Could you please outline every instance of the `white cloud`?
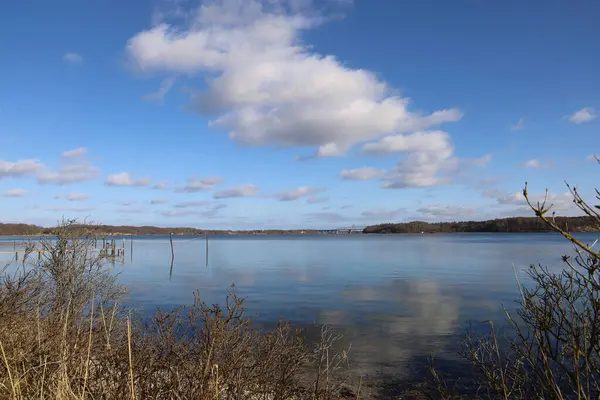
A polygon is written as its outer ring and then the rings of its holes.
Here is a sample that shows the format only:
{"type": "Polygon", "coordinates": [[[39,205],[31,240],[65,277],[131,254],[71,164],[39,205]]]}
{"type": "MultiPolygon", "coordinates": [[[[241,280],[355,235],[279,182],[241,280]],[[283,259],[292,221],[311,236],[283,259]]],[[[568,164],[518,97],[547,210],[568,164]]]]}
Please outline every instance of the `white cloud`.
{"type": "Polygon", "coordinates": [[[329,197],[324,197],[314,196],[310,196],[306,201],[307,204],[315,204],[327,202],[329,199],[329,197]]]}
{"type": "Polygon", "coordinates": [[[88,164],[77,164],[73,165],[62,166],[57,172],[49,171],[45,171],[39,174],[37,179],[40,184],[54,184],[63,185],[98,179],[99,175],[99,172],[97,168],[88,164]]]}
{"type": "Polygon", "coordinates": [[[168,188],[169,182],[165,180],[157,182],[154,186],[153,184],[153,189],[160,190],[165,190],[168,188]]]}
{"type": "Polygon", "coordinates": [[[457,159],[452,157],[452,147],[442,151],[424,152],[420,152],[410,153],[405,159],[401,160],[385,178],[392,181],[383,184],[382,187],[395,189],[399,188],[422,187],[428,187],[444,185],[450,183],[449,177],[442,177],[438,176],[438,172],[445,170],[454,170],[458,167],[458,163],[457,159]]]}
{"type": "Polygon", "coordinates": [[[589,122],[597,118],[597,112],[594,108],[590,107],[586,107],[578,111],[567,117],[569,121],[576,124],[580,124],[589,122]]]}
{"type": "Polygon", "coordinates": [[[26,195],[27,193],[27,191],[23,189],[11,189],[3,192],[0,192],[0,196],[5,197],[22,197],[26,195]]]}
{"type": "Polygon", "coordinates": [[[408,110],[409,99],[400,97],[384,82],[367,70],[347,68],[332,55],[324,56],[311,52],[311,48],[301,44],[300,33],[324,21],[309,10],[298,11],[274,1],[262,4],[255,0],[241,1],[217,1],[199,6],[197,11],[189,14],[186,26],[170,25],[164,22],[137,34],[128,41],[126,49],[132,65],[140,71],[161,71],[170,74],[210,74],[207,92],[192,92],[190,108],[204,114],[218,115],[209,125],[227,130],[232,141],[248,145],[261,146],[316,147],[316,156],[333,156],[343,154],[352,146],[364,141],[376,139],[386,134],[408,132],[459,120],[463,113],[458,109],[442,110],[423,116],[408,110]]]}
{"type": "Polygon", "coordinates": [[[197,178],[191,177],[187,179],[187,183],[185,186],[177,188],[176,191],[181,192],[195,192],[209,190],[213,189],[222,182],[221,178],[217,177],[197,178]]]}
{"type": "Polygon", "coordinates": [[[519,164],[520,167],[527,168],[532,168],[536,169],[543,168],[547,168],[551,167],[552,163],[551,161],[542,161],[538,159],[531,159],[523,162],[519,164]]]}
{"type": "Polygon", "coordinates": [[[520,166],[528,168],[539,168],[541,164],[539,160],[537,159],[530,159],[520,164],[520,166]]]}
{"type": "Polygon", "coordinates": [[[30,175],[35,173],[39,171],[45,167],[40,163],[36,160],[30,159],[26,159],[12,162],[13,161],[0,160],[0,180],[4,178],[13,177],[20,177],[30,175]]]}
{"type": "Polygon", "coordinates": [[[161,198],[156,198],[158,199],[154,199],[150,200],[150,204],[156,205],[161,204],[165,204],[169,202],[169,200],[161,198]]]}
{"type": "Polygon", "coordinates": [[[385,174],[385,170],[381,170],[373,167],[362,167],[360,168],[347,170],[343,170],[339,173],[339,177],[346,180],[373,180],[381,178],[385,174]]]}
{"type": "Polygon", "coordinates": [[[255,185],[251,184],[244,184],[238,186],[226,189],[217,192],[213,195],[213,199],[237,198],[244,197],[249,197],[253,196],[257,193],[259,188],[255,185]]]}
{"type": "Polygon", "coordinates": [[[108,176],[105,184],[108,186],[131,187],[138,187],[147,186],[151,183],[151,179],[147,177],[135,179],[127,172],[119,172],[121,173],[112,174],[108,176]]]}
{"type": "MultiPolygon", "coordinates": [[[[529,193],[529,199],[533,205],[540,203],[547,199],[546,206],[554,205],[552,209],[560,216],[579,215],[582,214],[573,202],[573,198],[570,192],[553,193],[549,192],[546,197],[546,193],[529,193]]],[[[495,190],[483,191],[483,196],[495,199],[499,206],[522,206],[518,210],[521,215],[533,212],[528,207],[526,199],[521,191],[517,192],[505,193],[495,190]]]]}
{"type": "Polygon", "coordinates": [[[324,191],[325,189],[320,187],[300,186],[300,187],[284,192],[272,196],[277,198],[281,201],[293,201],[298,199],[302,197],[308,196],[324,191]]]}
{"type": "Polygon", "coordinates": [[[433,205],[431,206],[423,207],[416,210],[419,213],[427,220],[442,221],[458,221],[477,217],[478,209],[474,207],[452,206],[447,206],[433,205]]]}
{"type": "Polygon", "coordinates": [[[493,159],[491,154],[475,159],[463,159],[456,157],[450,136],[446,132],[438,131],[415,132],[411,134],[387,136],[375,142],[367,143],[362,146],[362,152],[372,155],[378,155],[400,153],[409,153],[383,178],[392,182],[383,183],[382,188],[395,188],[428,187],[444,185],[451,182],[450,175],[457,172],[462,167],[481,167],[486,165],[493,159]]]}
{"type": "Polygon", "coordinates": [[[492,159],[492,154],[488,154],[479,158],[473,159],[460,159],[459,161],[464,164],[476,167],[483,167],[490,163],[492,159]]]}
{"type": "Polygon", "coordinates": [[[416,132],[411,134],[387,136],[376,142],[368,143],[362,146],[362,151],[366,153],[375,155],[384,154],[406,152],[427,152],[444,151],[452,147],[450,137],[446,132],[440,131],[433,131],[429,132],[416,132]]]}
{"type": "Polygon", "coordinates": [[[143,96],[142,95],[142,99],[148,101],[157,101],[162,102],[167,93],[168,93],[174,84],[176,79],[175,77],[169,77],[164,79],[161,83],[159,88],[157,92],[150,93],[143,96]]]}
{"type": "Polygon", "coordinates": [[[525,127],[525,121],[523,117],[521,117],[517,122],[515,125],[511,126],[511,130],[514,131],[519,131],[524,129],[525,127]]]}
{"type": "Polygon", "coordinates": [[[86,200],[90,197],[86,194],[82,193],[72,192],[73,193],[61,194],[55,196],[55,198],[60,199],[65,199],[69,201],[81,201],[86,200]]]}
{"type": "Polygon", "coordinates": [[[87,148],[83,147],[79,147],[71,150],[64,151],[61,156],[62,159],[67,161],[71,161],[80,159],[86,156],[88,151],[87,148]]]}
{"type": "Polygon", "coordinates": [[[63,55],[63,60],[66,62],[73,64],[81,64],[83,61],[83,57],[79,54],[72,52],[68,52],[63,55]]]}

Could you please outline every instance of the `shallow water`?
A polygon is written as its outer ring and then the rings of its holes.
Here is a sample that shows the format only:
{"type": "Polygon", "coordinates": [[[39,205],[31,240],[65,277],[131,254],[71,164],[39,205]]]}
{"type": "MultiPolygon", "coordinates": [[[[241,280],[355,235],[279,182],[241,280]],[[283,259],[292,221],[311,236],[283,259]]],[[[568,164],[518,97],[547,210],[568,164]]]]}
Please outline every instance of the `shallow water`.
{"type": "MultiPolygon", "coordinates": [[[[352,347],[350,353],[354,368],[361,374],[405,376],[410,374],[415,362],[435,353],[438,359],[456,360],[458,337],[469,321],[503,320],[502,303],[511,309],[518,294],[512,265],[526,284],[528,278],[521,270],[534,262],[557,268],[563,267],[559,256],[572,252],[572,246],[557,234],[450,234],[445,235],[379,235],[214,237],[209,240],[209,263],[206,267],[205,239],[182,237],[174,238],[175,259],[171,272],[171,252],[168,237],[134,238],[132,255],[130,239],[126,240],[124,262],[115,264],[122,283],[129,286],[129,304],[150,314],[159,306],[165,308],[193,302],[193,291],[199,289],[203,299],[211,303],[224,301],[227,288],[235,282],[238,294],[246,298],[250,313],[257,313],[256,321],[267,326],[282,318],[308,328],[326,324],[345,334],[343,345],[352,347]]],[[[0,253],[12,251],[12,238],[0,238],[0,253]]],[[[599,234],[580,234],[581,239],[590,244],[599,234]]],[[[0,260],[9,260],[14,254],[0,254],[0,260]]]]}

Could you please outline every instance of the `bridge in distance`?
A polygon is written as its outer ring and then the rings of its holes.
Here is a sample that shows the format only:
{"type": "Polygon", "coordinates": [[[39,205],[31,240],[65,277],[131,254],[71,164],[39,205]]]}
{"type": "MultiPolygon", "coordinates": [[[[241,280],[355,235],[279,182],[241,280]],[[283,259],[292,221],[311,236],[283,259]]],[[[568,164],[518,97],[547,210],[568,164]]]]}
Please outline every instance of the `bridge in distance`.
{"type": "Polygon", "coordinates": [[[324,234],[362,234],[364,229],[366,228],[366,225],[354,225],[350,226],[331,229],[319,230],[319,233],[324,234]]]}

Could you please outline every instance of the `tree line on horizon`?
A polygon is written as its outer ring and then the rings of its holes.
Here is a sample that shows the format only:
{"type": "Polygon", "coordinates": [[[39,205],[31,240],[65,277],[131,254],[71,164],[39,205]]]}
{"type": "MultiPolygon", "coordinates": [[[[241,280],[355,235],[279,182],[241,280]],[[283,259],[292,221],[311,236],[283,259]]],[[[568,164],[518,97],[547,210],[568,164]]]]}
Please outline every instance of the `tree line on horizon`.
{"type": "MultiPolygon", "coordinates": [[[[551,228],[537,217],[513,217],[481,221],[437,222],[416,221],[403,223],[387,223],[367,226],[362,232],[368,234],[421,233],[517,233],[551,232],[551,228]]],[[[193,235],[237,233],[254,234],[285,234],[316,233],[318,230],[285,230],[281,229],[236,231],[218,230],[209,230],[187,227],[126,226],[100,225],[85,225],[96,235],[140,235],[168,235],[172,233],[176,235],[193,235]]],[[[0,223],[0,236],[19,236],[52,235],[54,228],[44,227],[32,224],[12,223],[0,223]]],[[[597,231],[590,217],[556,217],[556,222],[559,226],[564,227],[573,232],[597,231]]]]}
{"type": "MultiPolygon", "coordinates": [[[[367,226],[362,233],[373,234],[416,233],[523,233],[552,232],[553,229],[537,217],[512,217],[481,221],[441,222],[434,222],[416,221],[404,223],[389,223],[367,226]]],[[[571,232],[594,232],[598,230],[592,218],[588,217],[556,217],[555,221],[557,225],[562,227],[571,232]]]]}

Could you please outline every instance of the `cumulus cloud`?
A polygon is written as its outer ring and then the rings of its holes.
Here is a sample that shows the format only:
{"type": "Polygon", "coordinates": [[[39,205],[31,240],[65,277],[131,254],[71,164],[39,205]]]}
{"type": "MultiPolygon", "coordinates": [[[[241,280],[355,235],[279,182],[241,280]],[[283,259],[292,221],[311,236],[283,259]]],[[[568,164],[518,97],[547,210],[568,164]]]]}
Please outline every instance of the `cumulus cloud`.
{"type": "Polygon", "coordinates": [[[329,199],[329,197],[324,197],[314,196],[310,196],[306,201],[307,204],[315,204],[327,202],[329,199]]]}
{"type": "Polygon", "coordinates": [[[68,63],[73,64],[80,64],[83,62],[83,58],[80,54],[72,52],[68,52],[63,55],[63,60],[68,63]]]}
{"type": "Polygon", "coordinates": [[[134,179],[129,172],[119,172],[121,173],[112,174],[108,176],[105,183],[107,186],[122,187],[140,187],[147,186],[151,183],[151,179],[147,177],[140,178],[134,179]]]}
{"type": "Polygon", "coordinates": [[[82,158],[86,156],[88,151],[87,148],[83,147],[79,147],[74,149],[65,151],[61,154],[61,158],[64,160],[69,161],[77,160],[82,158]]]}
{"type": "Polygon", "coordinates": [[[57,171],[53,171],[47,170],[39,174],[37,179],[40,184],[54,184],[63,185],[99,179],[99,170],[94,166],[87,164],[76,164],[74,165],[69,165],[63,166],[57,171]]]}
{"type": "Polygon", "coordinates": [[[0,192],[0,196],[5,197],[22,197],[26,195],[27,193],[27,191],[23,189],[11,189],[3,192],[0,192]]]}
{"type": "Polygon", "coordinates": [[[34,174],[44,168],[44,165],[40,163],[36,160],[30,159],[24,159],[26,160],[10,161],[4,160],[0,160],[0,180],[4,178],[12,178],[25,176],[34,174]]]}
{"type": "Polygon", "coordinates": [[[316,54],[300,40],[302,32],[315,26],[325,20],[309,10],[285,6],[299,2],[270,1],[262,3],[256,0],[240,1],[217,0],[209,3],[204,3],[187,18],[184,26],[162,21],[150,29],[137,33],[127,42],[126,51],[132,66],[142,72],[163,72],[169,74],[209,74],[208,89],[202,92],[191,91],[191,102],[189,108],[205,115],[218,115],[209,125],[229,131],[229,138],[237,143],[256,146],[316,147],[315,156],[335,156],[343,154],[352,146],[367,140],[373,140],[388,134],[414,131],[461,119],[463,113],[457,109],[440,110],[428,115],[422,115],[408,110],[409,99],[398,96],[393,89],[367,70],[347,68],[333,56],[316,54]]]}
{"type": "Polygon", "coordinates": [[[73,193],[60,194],[55,196],[56,199],[65,199],[69,201],[83,201],[88,199],[89,197],[87,194],[75,192],[71,192],[73,193]]]}
{"type": "Polygon", "coordinates": [[[218,177],[214,177],[200,178],[191,177],[187,179],[187,185],[177,188],[176,191],[181,192],[194,192],[210,190],[214,189],[218,185],[222,182],[222,179],[218,177]]]}
{"type": "Polygon", "coordinates": [[[524,129],[525,127],[525,121],[523,117],[521,117],[517,122],[515,125],[511,126],[511,130],[514,131],[519,131],[524,129]]]}
{"type": "Polygon", "coordinates": [[[376,155],[396,153],[407,152],[428,152],[445,151],[451,147],[451,142],[450,137],[446,132],[440,131],[432,131],[430,132],[416,132],[411,134],[387,136],[376,142],[367,143],[362,146],[362,152],[369,154],[376,155]]]}
{"type": "Polygon", "coordinates": [[[302,197],[308,196],[324,191],[325,189],[320,187],[300,186],[300,187],[280,193],[273,196],[273,197],[277,198],[281,201],[293,201],[298,199],[302,197]]]}
{"type": "Polygon", "coordinates": [[[488,155],[475,159],[460,159],[454,155],[454,150],[450,136],[444,131],[430,131],[428,132],[417,132],[409,134],[387,136],[375,142],[367,143],[362,146],[362,152],[371,155],[377,155],[401,153],[407,153],[384,178],[387,182],[382,185],[383,188],[396,188],[428,187],[444,185],[451,182],[450,175],[462,167],[478,167],[486,165],[490,161],[492,156],[488,155]]]}
{"type": "Polygon", "coordinates": [[[257,193],[259,188],[255,185],[251,184],[244,184],[219,191],[213,194],[213,199],[237,198],[244,197],[249,197],[253,196],[257,193]]]}
{"type": "Polygon", "coordinates": [[[340,172],[338,176],[345,180],[373,180],[381,178],[385,174],[385,170],[379,169],[372,167],[362,167],[355,169],[345,169],[340,172]]]}
{"type": "Polygon", "coordinates": [[[150,93],[142,96],[142,100],[151,101],[157,101],[162,102],[167,93],[168,93],[174,84],[176,79],[175,77],[170,77],[163,79],[157,92],[150,93]]]}
{"type": "Polygon", "coordinates": [[[576,124],[580,124],[589,122],[597,118],[597,112],[594,108],[590,107],[587,107],[575,112],[571,115],[566,117],[569,121],[576,124]]]}

